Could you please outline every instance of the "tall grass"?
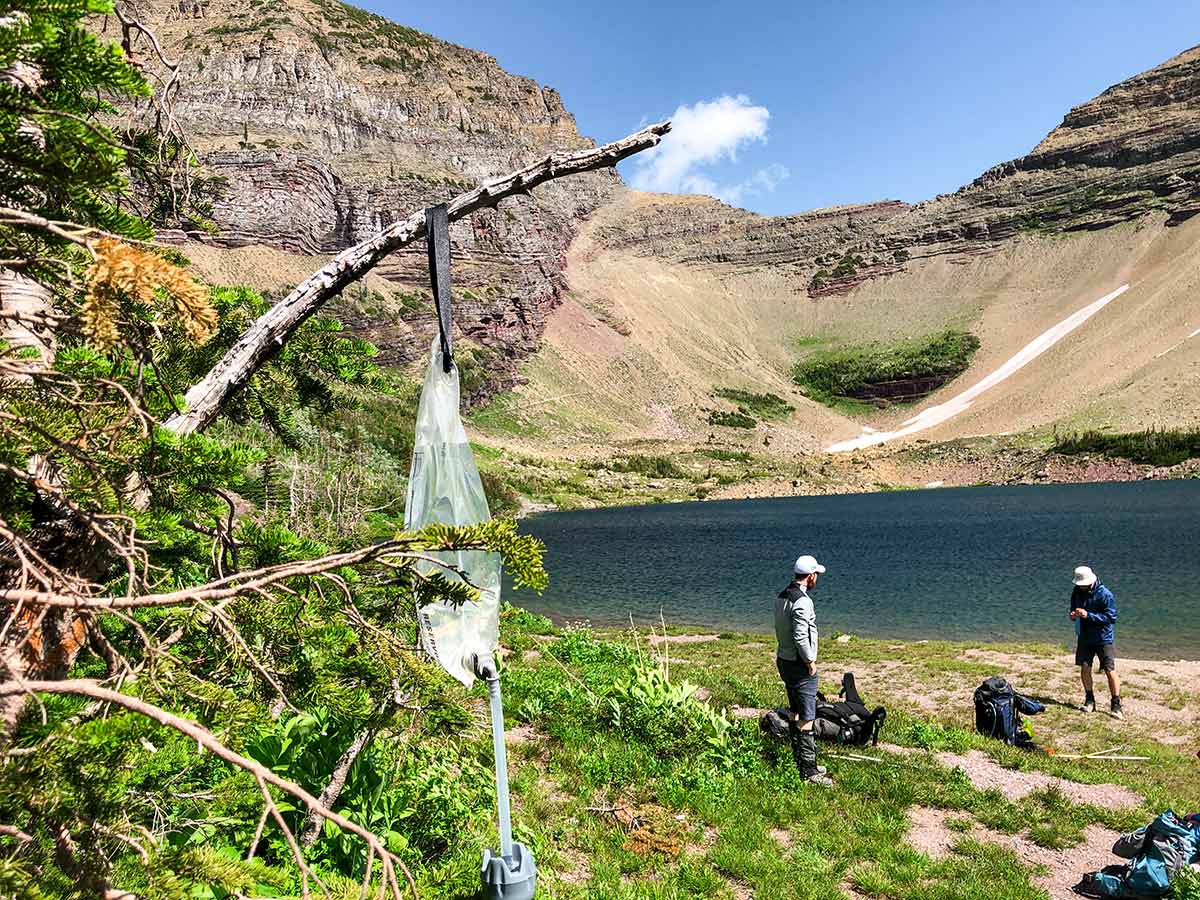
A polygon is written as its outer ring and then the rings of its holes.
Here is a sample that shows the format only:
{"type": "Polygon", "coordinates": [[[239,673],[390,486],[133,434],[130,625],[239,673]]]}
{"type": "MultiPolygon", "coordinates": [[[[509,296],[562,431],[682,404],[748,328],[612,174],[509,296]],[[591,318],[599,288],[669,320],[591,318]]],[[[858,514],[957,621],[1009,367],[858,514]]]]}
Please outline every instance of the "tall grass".
{"type": "Polygon", "coordinates": [[[1057,438],[1051,450],[1060,454],[1073,455],[1092,453],[1158,466],[1173,466],[1192,458],[1200,458],[1200,429],[1162,429],[1152,428],[1144,431],[1106,434],[1092,429],[1057,438]]]}

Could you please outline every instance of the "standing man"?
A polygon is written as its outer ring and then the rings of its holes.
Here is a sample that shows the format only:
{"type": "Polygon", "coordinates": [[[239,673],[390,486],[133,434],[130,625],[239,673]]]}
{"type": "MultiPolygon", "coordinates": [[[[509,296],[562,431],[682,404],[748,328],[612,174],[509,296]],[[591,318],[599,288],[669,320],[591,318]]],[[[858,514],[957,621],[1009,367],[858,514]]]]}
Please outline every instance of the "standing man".
{"type": "Polygon", "coordinates": [[[828,786],[834,783],[816,763],[816,747],[813,725],[816,715],[818,633],[814,606],[809,593],[814,587],[820,574],[826,571],[812,555],[802,555],[794,563],[794,579],[777,597],[774,608],[774,618],[777,641],[777,668],[786,688],[790,709],[789,726],[794,758],[801,775],[807,782],[828,786]]]}
{"type": "Polygon", "coordinates": [[[1099,657],[1101,670],[1106,674],[1110,693],[1110,715],[1117,719],[1123,718],[1118,677],[1115,672],[1114,625],[1117,618],[1117,608],[1114,594],[1100,582],[1090,567],[1080,566],[1074,570],[1074,586],[1070,603],[1070,618],[1075,621],[1078,637],[1075,662],[1080,667],[1081,681],[1086,694],[1082,710],[1091,713],[1095,710],[1092,667],[1094,658],[1099,657]]]}

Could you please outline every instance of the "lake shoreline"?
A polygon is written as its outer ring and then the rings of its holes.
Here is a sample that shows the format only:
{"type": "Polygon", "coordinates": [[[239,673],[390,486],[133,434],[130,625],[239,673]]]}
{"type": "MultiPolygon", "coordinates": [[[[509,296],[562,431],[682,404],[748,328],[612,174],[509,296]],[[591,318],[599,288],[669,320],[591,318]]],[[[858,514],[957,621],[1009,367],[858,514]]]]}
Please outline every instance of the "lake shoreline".
{"type": "MultiPolygon", "coordinates": [[[[1042,657],[1071,657],[1073,662],[1074,646],[1044,641],[990,640],[966,641],[940,638],[914,639],[877,634],[832,631],[821,635],[821,647],[826,647],[831,643],[843,646],[864,643],[885,644],[900,651],[906,648],[919,648],[931,645],[962,650],[977,650],[1012,655],[1034,655],[1042,657]]],[[[653,623],[634,623],[596,620],[540,610],[525,597],[513,606],[544,617],[561,629],[582,628],[604,635],[627,633],[645,634],[652,643],[664,642],[657,636],[664,634],[663,629],[653,623]]],[[[742,643],[761,643],[767,651],[774,647],[775,636],[773,632],[741,629],[731,630],[709,625],[672,622],[667,625],[665,643],[708,643],[733,635],[747,639],[742,643]]],[[[1196,677],[1200,680],[1200,652],[1194,657],[1168,655],[1156,656],[1141,652],[1125,655],[1117,649],[1118,673],[1122,660],[1134,664],[1175,664],[1197,668],[1196,677]]]]}
{"type": "MultiPolygon", "coordinates": [[[[513,516],[522,520],[547,512],[580,509],[614,509],[696,501],[769,499],[790,497],[855,495],[915,490],[991,486],[1081,484],[1104,484],[1145,481],[1187,481],[1200,478],[1200,459],[1191,459],[1173,466],[1160,467],[1097,454],[1070,456],[1001,436],[963,439],[938,443],[920,440],[903,447],[884,446],[848,453],[797,457],[793,465],[781,467],[750,459],[739,474],[711,465],[706,475],[687,473],[689,478],[651,477],[625,471],[609,472],[601,459],[582,464],[592,489],[518,496],[513,516]]],[[[659,451],[667,458],[705,451],[668,445],[638,449],[659,451]]]]}

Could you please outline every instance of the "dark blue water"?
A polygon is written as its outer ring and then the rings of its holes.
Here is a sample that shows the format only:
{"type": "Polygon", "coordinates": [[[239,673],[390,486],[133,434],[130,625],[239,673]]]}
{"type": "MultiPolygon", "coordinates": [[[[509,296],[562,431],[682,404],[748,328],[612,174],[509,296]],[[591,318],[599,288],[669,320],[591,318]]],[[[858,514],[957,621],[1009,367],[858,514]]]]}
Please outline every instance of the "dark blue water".
{"type": "Polygon", "coordinates": [[[1143,657],[1200,658],[1200,480],[1074,485],[987,487],[836,496],[674,504],[543,514],[528,519],[522,527],[546,542],[550,587],[541,598],[529,591],[505,592],[511,601],[557,619],[587,619],[596,624],[657,623],[660,610],[669,624],[744,631],[771,631],[771,600],[788,581],[795,556],[810,552],[829,568],[815,591],[821,628],[878,637],[1000,641],[1029,639],[1073,643],[1073,628],[1066,616],[1073,567],[1090,564],[1118,598],[1117,652],[1143,657]]]}

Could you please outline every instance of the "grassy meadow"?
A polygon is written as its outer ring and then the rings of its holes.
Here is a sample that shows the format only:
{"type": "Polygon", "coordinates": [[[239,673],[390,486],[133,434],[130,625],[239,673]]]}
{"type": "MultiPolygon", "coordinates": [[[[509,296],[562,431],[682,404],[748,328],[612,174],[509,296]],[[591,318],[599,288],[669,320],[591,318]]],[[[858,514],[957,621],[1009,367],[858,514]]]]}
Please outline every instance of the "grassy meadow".
{"type": "MultiPolygon", "coordinates": [[[[851,749],[878,762],[834,758],[829,745],[820,747],[836,786],[826,789],[800,781],[787,746],[760,733],[757,710],[783,702],[767,638],[744,634],[672,635],[665,642],[647,632],[557,628],[538,616],[510,608],[501,620],[516,836],[538,855],[541,897],[609,898],[1022,898],[1046,897],[1041,879],[1084,874],[1056,872],[1016,851],[1067,853],[1091,837],[1141,826],[1163,808],[1200,809],[1200,783],[1194,745],[1167,743],[1187,736],[1187,725],[1166,734],[1160,724],[1084,715],[1069,707],[1079,691],[1068,687],[1046,714],[1032,720],[1036,740],[1051,750],[1093,752],[1122,743],[1125,754],[1149,756],[1148,762],[1073,761],[1007,747],[971,732],[971,688],[990,673],[1007,672],[1019,688],[1044,697],[1054,689],[1062,647],[1032,646],[1001,648],[941,642],[910,644],[856,639],[826,641],[821,663],[826,689],[854,670],[866,702],[889,707],[880,747],[851,749]],[[944,754],[965,755],[1016,777],[1054,776],[1083,786],[1122,786],[1137,795],[1129,806],[1087,801],[1088,787],[1066,794],[1055,782],[1015,798],[977,785],[944,754]],[[955,836],[946,853],[930,855],[908,842],[911,815],[935,810],[955,836]],[[1027,676],[1005,669],[1004,660],[1024,666],[1027,676]],[[936,698],[936,709],[913,698],[936,698]]],[[[478,853],[493,837],[487,791],[481,789],[469,820],[440,863],[422,869],[418,877],[426,895],[460,896],[473,887],[478,853]]],[[[1195,688],[1156,684],[1156,690],[1126,692],[1194,711],[1200,697],[1195,688]]],[[[483,745],[482,692],[478,688],[463,700],[481,722],[473,743],[483,745]]],[[[1098,855],[1092,869],[1114,861],[1098,855]]]]}

